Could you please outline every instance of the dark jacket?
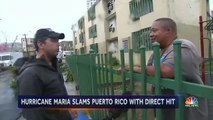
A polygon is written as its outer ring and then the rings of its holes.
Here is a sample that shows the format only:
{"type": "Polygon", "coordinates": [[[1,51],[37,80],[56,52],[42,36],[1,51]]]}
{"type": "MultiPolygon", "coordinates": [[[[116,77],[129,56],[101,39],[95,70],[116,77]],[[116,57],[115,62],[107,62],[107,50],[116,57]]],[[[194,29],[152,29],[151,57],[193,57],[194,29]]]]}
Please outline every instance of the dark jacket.
{"type": "MultiPolygon", "coordinates": [[[[67,95],[67,92],[64,84],[64,80],[62,75],[57,68],[57,62],[54,58],[53,65],[53,66],[48,65],[43,59],[33,59],[22,66],[19,72],[18,81],[17,79],[18,89],[18,94],[21,95],[49,96],[67,95]]],[[[40,108],[38,109],[23,109],[23,116],[28,120],[69,120],[72,118],[71,117],[68,111],[52,110],[48,110],[44,108],[40,108]]]]}

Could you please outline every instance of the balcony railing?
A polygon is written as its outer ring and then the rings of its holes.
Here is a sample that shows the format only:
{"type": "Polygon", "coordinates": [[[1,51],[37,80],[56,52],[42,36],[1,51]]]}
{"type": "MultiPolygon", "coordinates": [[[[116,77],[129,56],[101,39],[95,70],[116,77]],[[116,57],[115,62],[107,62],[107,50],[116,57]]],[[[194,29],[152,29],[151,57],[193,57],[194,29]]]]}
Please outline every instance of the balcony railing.
{"type": "Polygon", "coordinates": [[[150,27],[148,28],[142,29],[138,31],[132,33],[132,47],[134,52],[139,52],[141,46],[144,45],[146,48],[146,50],[150,50],[152,49],[151,47],[151,43],[149,35],[150,33],[150,27]]]}
{"type": "Polygon", "coordinates": [[[90,27],[89,30],[89,38],[93,38],[97,37],[97,34],[96,25],[94,25],[90,27]]]}
{"type": "Polygon", "coordinates": [[[141,16],[142,16],[149,13],[153,11],[153,0],[131,0],[129,3],[130,14],[132,19],[135,20],[139,19],[140,17],[141,16]]]}
{"type": "Polygon", "coordinates": [[[96,18],[95,5],[94,5],[90,7],[88,11],[88,21],[93,20],[96,18]]]}

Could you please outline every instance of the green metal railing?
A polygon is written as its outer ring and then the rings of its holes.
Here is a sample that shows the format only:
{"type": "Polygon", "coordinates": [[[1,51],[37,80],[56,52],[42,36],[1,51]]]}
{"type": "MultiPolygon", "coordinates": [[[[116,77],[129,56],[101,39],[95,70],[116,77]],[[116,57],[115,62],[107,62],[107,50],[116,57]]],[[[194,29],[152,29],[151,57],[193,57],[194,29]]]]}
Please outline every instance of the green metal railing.
{"type": "MultiPolygon", "coordinates": [[[[155,95],[161,95],[161,89],[162,87],[171,89],[175,91],[176,95],[180,95],[179,100],[179,108],[175,110],[175,120],[183,120],[184,114],[184,99],[183,94],[189,94],[193,96],[201,97],[209,99],[213,99],[213,87],[211,86],[204,85],[183,81],[181,71],[181,41],[176,41],[172,44],[174,45],[175,79],[171,79],[161,78],[160,71],[160,62],[159,43],[153,43],[154,58],[155,76],[147,76],[145,71],[146,67],[146,58],[145,54],[146,48],[141,46],[140,50],[141,64],[141,73],[133,73],[133,51],[131,48],[129,51],[129,63],[130,71],[122,71],[119,82],[115,80],[115,76],[117,76],[117,70],[113,68],[112,63],[112,53],[102,54],[96,54],[92,53],[84,55],[79,55],[67,56],[66,60],[72,73],[75,80],[79,86],[80,91],[80,95],[110,95],[121,94],[128,90],[134,91],[134,84],[136,80],[141,80],[141,95],[147,95],[147,83],[155,85],[155,95]],[[116,92],[120,89],[121,93],[116,92]]],[[[103,119],[106,114],[108,114],[107,110],[100,111],[96,111],[92,112],[92,119],[97,120],[103,119]]],[[[136,111],[135,109],[131,109],[131,114],[124,115],[125,119],[129,119],[136,120],[141,118],[137,118],[136,111]]],[[[125,68],[124,50],[120,50],[121,68],[125,68]]],[[[162,120],[162,109],[156,109],[156,116],[157,120],[162,120]]],[[[147,120],[147,109],[141,109],[142,120],[147,120]]]]}
{"type": "Polygon", "coordinates": [[[132,41],[133,51],[139,53],[140,51],[140,46],[144,45],[146,48],[146,50],[151,50],[152,48],[151,41],[149,36],[151,28],[149,27],[147,28],[145,28],[135,32],[132,32],[132,41]]]}

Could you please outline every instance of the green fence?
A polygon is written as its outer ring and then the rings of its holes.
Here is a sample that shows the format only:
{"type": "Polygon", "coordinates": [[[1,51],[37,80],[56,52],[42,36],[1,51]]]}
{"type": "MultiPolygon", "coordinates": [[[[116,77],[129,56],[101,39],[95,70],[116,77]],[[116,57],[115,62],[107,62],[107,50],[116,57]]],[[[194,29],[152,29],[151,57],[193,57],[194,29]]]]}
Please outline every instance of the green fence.
{"type": "MultiPolygon", "coordinates": [[[[184,114],[184,99],[182,95],[187,94],[199,97],[203,97],[209,99],[213,99],[213,87],[211,86],[197,84],[183,81],[181,71],[181,41],[176,41],[173,43],[174,47],[175,73],[175,79],[170,79],[160,78],[160,59],[159,44],[154,42],[153,46],[154,56],[155,76],[147,76],[145,71],[146,65],[145,47],[140,47],[141,67],[142,73],[133,73],[133,51],[131,48],[129,51],[129,63],[130,71],[122,71],[122,75],[118,77],[117,70],[113,68],[112,63],[112,53],[102,54],[96,54],[92,53],[84,55],[79,55],[67,56],[66,60],[73,75],[74,79],[77,83],[79,85],[80,95],[110,95],[119,94],[115,92],[120,90],[122,94],[123,93],[128,90],[133,91],[135,88],[135,82],[139,80],[141,85],[141,90],[142,95],[147,95],[147,85],[152,83],[155,87],[155,95],[161,95],[161,89],[162,87],[171,89],[175,91],[175,93],[180,95],[179,102],[179,109],[176,109],[175,116],[176,120],[183,120],[184,114]],[[120,80],[115,79],[117,76],[120,80]]],[[[129,119],[136,120],[138,119],[147,120],[147,109],[141,109],[141,113],[142,117],[137,119],[136,111],[135,109],[131,109],[129,114],[124,115],[125,119],[129,119]]],[[[102,110],[100,111],[96,111],[92,112],[92,118],[95,120],[99,120],[104,118],[108,114],[108,110],[102,110]]],[[[124,56],[124,50],[120,50],[121,67],[124,69],[125,65],[124,66],[125,61],[124,56]]],[[[156,116],[157,120],[162,120],[162,113],[161,109],[156,109],[156,116]]]]}

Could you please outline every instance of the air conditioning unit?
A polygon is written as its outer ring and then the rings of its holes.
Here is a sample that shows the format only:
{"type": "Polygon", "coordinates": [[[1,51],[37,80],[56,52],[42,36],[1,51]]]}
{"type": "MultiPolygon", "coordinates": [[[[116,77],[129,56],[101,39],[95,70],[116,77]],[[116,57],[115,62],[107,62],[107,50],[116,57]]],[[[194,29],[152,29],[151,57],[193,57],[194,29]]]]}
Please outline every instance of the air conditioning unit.
{"type": "Polygon", "coordinates": [[[113,2],[111,0],[109,1],[108,2],[107,6],[108,10],[109,15],[113,9],[113,2]]]}
{"type": "Polygon", "coordinates": [[[112,23],[109,27],[109,32],[115,32],[115,28],[112,23]]]}
{"type": "Polygon", "coordinates": [[[115,27],[109,27],[109,32],[115,32],[115,27]]]}

